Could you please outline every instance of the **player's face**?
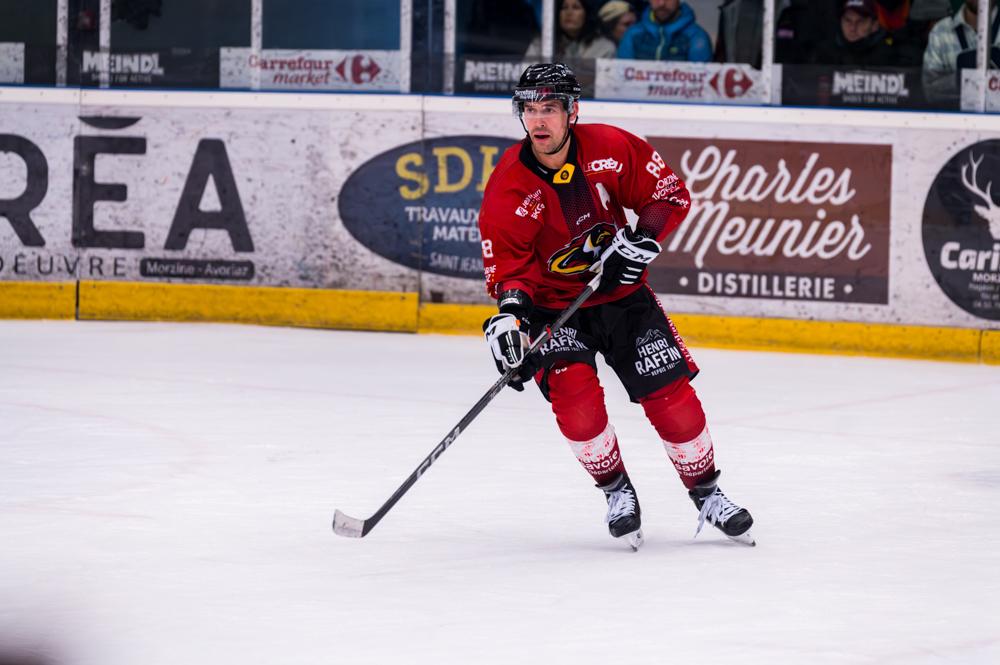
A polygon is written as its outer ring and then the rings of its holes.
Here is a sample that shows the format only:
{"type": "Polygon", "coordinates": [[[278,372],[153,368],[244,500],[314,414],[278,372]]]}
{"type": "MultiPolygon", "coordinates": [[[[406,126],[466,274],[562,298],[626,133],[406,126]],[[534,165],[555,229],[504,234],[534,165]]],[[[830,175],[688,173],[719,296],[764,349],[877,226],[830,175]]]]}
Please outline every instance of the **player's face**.
{"type": "Polygon", "coordinates": [[[560,145],[567,131],[570,117],[560,101],[553,101],[531,102],[524,103],[523,121],[535,149],[544,153],[553,150],[560,145]]]}

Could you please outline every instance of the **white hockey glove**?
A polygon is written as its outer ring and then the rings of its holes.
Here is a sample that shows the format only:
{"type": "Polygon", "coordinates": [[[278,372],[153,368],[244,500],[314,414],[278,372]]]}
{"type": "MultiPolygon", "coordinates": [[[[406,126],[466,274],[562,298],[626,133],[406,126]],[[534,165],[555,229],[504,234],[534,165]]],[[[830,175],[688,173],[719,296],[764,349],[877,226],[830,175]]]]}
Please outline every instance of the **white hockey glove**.
{"type": "Polygon", "coordinates": [[[597,292],[608,292],[622,285],[632,285],[638,283],[647,267],[661,251],[661,245],[654,239],[626,227],[619,230],[609,246],[601,256],[602,273],[597,292]]]}
{"type": "Polygon", "coordinates": [[[501,294],[500,301],[501,312],[484,321],[483,329],[498,370],[501,374],[514,367],[522,368],[510,380],[509,385],[519,391],[523,390],[523,382],[531,380],[538,367],[538,354],[526,357],[530,342],[527,332],[529,325],[525,317],[531,308],[531,302],[523,292],[510,291],[501,294]]]}
{"type": "Polygon", "coordinates": [[[499,371],[503,372],[512,367],[520,366],[524,359],[529,343],[527,334],[520,329],[520,321],[511,313],[500,313],[488,318],[485,327],[485,334],[499,371]]]}

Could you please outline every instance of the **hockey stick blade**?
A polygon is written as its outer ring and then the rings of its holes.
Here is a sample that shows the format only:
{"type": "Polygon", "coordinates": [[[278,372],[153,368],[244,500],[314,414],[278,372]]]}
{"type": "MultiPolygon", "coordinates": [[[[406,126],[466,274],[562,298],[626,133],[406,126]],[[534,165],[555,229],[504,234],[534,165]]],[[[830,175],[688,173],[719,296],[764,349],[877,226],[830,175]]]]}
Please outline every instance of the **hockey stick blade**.
{"type": "MultiPolygon", "coordinates": [[[[517,372],[517,367],[512,367],[505,372],[453,428],[377,511],[365,520],[353,518],[336,509],[333,524],[333,531],[338,535],[346,537],[361,538],[374,528],[399,500],[452,444],[466,428],[503,389],[517,372]]],[[[564,310],[551,327],[547,328],[531,345],[527,353],[533,353],[550,338],[554,330],[559,330],[596,289],[599,284],[601,276],[599,272],[570,305],[564,310]]]]}
{"type": "Polygon", "coordinates": [[[349,516],[337,509],[334,516],[333,523],[333,529],[336,534],[346,537],[360,538],[365,535],[365,521],[349,516]]]}

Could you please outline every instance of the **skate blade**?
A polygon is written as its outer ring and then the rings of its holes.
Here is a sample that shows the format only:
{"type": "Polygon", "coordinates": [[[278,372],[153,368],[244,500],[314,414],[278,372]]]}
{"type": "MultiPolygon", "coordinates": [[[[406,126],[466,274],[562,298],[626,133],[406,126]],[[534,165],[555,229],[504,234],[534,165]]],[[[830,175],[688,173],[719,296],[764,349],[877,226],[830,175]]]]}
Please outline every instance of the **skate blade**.
{"type": "Polygon", "coordinates": [[[644,542],[642,531],[641,529],[623,536],[622,537],[632,549],[633,552],[637,552],[644,542]]]}
{"type": "Polygon", "coordinates": [[[752,535],[750,529],[742,534],[735,536],[727,536],[731,540],[737,543],[751,547],[755,547],[756,543],[754,538],[752,535]]]}

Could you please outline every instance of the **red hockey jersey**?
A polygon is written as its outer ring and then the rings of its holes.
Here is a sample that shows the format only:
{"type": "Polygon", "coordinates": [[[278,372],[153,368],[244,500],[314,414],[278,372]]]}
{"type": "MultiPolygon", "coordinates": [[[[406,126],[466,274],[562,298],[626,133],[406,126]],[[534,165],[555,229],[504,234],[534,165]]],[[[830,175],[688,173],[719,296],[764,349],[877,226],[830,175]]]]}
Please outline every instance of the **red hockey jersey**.
{"type": "MultiPolygon", "coordinates": [[[[578,125],[573,131],[567,163],[560,170],[547,169],[534,158],[528,138],[506,150],[487,183],[479,217],[487,292],[496,299],[503,290],[515,288],[529,293],[535,305],[558,310],[571,303],[593,276],[589,269],[619,229],[628,225],[623,206],[641,215],[644,208],[658,202],[668,204],[654,208],[668,217],[655,225],[659,242],[683,221],[691,202],[685,185],[646,141],[621,129],[605,124],[578,125]]],[[[619,299],[639,288],[641,284],[620,287],[609,293],[592,295],[585,307],[619,299]]]]}

